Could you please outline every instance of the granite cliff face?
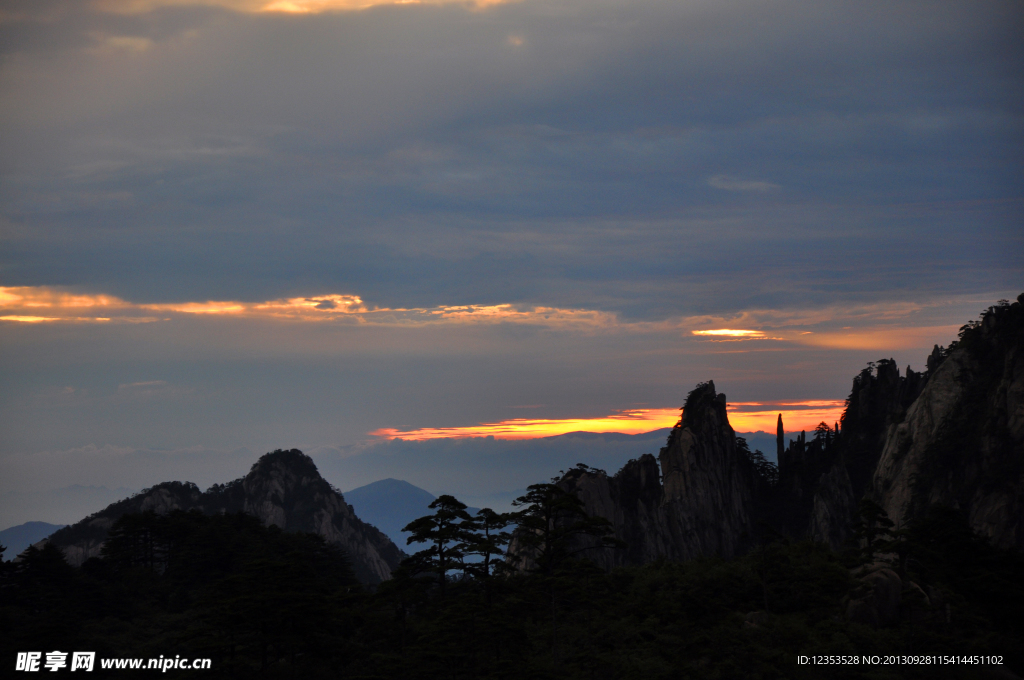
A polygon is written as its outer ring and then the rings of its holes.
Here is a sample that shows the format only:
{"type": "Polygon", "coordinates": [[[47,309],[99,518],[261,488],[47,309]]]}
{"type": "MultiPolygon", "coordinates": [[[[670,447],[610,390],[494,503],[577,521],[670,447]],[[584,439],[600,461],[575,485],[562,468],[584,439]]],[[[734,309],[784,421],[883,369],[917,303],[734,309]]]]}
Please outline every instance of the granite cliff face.
{"type": "Polygon", "coordinates": [[[382,532],[358,519],[341,494],[320,476],[312,460],[299,450],[269,452],[260,458],[245,477],[223,485],[214,485],[204,493],[192,483],[172,482],[161,484],[120,502],[52,535],[49,540],[62,549],[71,564],[80,565],[88,558],[99,555],[108,531],[122,515],[148,511],[164,514],[174,510],[199,510],[208,514],[243,512],[258,518],[266,525],[275,525],[287,531],[301,531],[317,533],[329,542],[340,546],[348,553],[357,576],[365,583],[375,583],[388,579],[404,555],[382,532]]]}
{"type": "Polygon", "coordinates": [[[754,527],[756,485],[753,465],[737,448],[735,434],[728,422],[725,395],[716,393],[713,381],[699,385],[689,396],[680,421],[672,431],[657,460],[650,453],[630,462],[612,477],[600,471],[578,469],[570,471],[558,482],[563,488],[578,495],[589,514],[609,518],[615,529],[615,536],[627,545],[623,550],[594,549],[587,555],[604,567],[646,563],[660,557],[677,560],[716,555],[731,557],[742,551],[754,527]]]}
{"type": "Polygon", "coordinates": [[[989,308],[978,321],[963,326],[959,339],[947,348],[936,347],[927,360],[927,372],[915,373],[908,367],[903,377],[891,359],[871,364],[855,379],[840,432],[830,446],[791,442],[780,459],[780,482],[775,501],[784,511],[782,524],[791,535],[807,537],[839,547],[846,538],[860,499],[866,496],[878,502],[900,527],[925,513],[930,506],[941,505],[962,509],[975,531],[990,537],[996,546],[1024,548],[1024,388],[1024,294],[1014,304],[1004,303],[989,308]]]}
{"type": "Polygon", "coordinates": [[[737,448],[735,433],[727,420],[725,394],[716,394],[713,381],[697,387],[688,397],[680,424],[673,430],[659,456],[662,473],[665,513],[677,535],[682,536],[685,556],[711,555],[734,556],[743,548],[744,534],[749,534],[754,527],[755,476],[752,464],[737,448]]]}
{"type": "Polygon", "coordinates": [[[961,508],[975,532],[988,536],[996,546],[1024,548],[1024,360],[1024,294],[1015,304],[991,307],[979,322],[964,327],[959,341],[937,366],[917,400],[910,406],[903,421],[890,427],[872,482],[872,495],[896,522],[904,523],[924,512],[928,506],[938,504],[961,508]]]}
{"type": "Polygon", "coordinates": [[[908,367],[902,376],[894,361],[883,359],[872,363],[855,378],[840,427],[827,438],[816,437],[808,442],[804,434],[786,447],[779,459],[780,484],[774,499],[780,515],[778,525],[792,536],[803,536],[839,548],[848,537],[850,525],[861,498],[870,492],[872,479],[891,427],[902,420],[928,380],[928,375],[915,372],[908,367]]]}

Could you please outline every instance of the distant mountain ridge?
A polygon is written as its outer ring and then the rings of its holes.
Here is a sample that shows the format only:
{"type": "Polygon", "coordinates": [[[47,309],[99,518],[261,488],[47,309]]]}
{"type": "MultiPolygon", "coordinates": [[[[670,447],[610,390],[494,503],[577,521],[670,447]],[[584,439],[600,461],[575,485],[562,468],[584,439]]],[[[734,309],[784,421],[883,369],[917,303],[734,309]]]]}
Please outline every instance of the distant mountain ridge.
{"type": "Polygon", "coordinates": [[[570,439],[574,438],[583,439],[599,439],[607,441],[633,441],[654,440],[663,439],[671,430],[671,428],[663,428],[651,431],[635,434],[631,434],[615,432],[600,432],[576,431],[539,438],[548,440],[557,439],[570,439]]]}
{"type": "Polygon", "coordinates": [[[415,519],[431,513],[428,505],[436,499],[434,495],[403,480],[388,478],[345,492],[345,497],[352,506],[358,516],[383,532],[398,546],[405,546],[408,535],[402,534],[402,529],[415,519]]]}
{"type": "Polygon", "coordinates": [[[287,531],[310,531],[345,549],[359,580],[373,584],[387,579],[405,555],[384,533],[359,519],[340,493],[324,480],[310,457],[295,449],[287,451],[280,450],[261,456],[246,476],[225,484],[216,484],[204,493],[191,482],[166,482],[136,494],[55,533],[48,540],[61,549],[71,564],[80,565],[90,558],[99,555],[108,531],[120,517],[126,514],[151,511],[162,515],[175,510],[199,510],[207,514],[217,514],[241,512],[257,517],[266,525],[275,525],[287,531]]]}
{"type": "Polygon", "coordinates": [[[5,546],[4,559],[11,560],[31,545],[40,541],[66,525],[35,521],[31,521],[0,531],[0,545],[5,546]]]}
{"type": "Polygon", "coordinates": [[[0,527],[10,527],[30,521],[42,521],[49,524],[63,525],[70,521],[74,521],[104,508],[110,504],[136,493],[138,488],[96,486],[75,484],[59,488],[23,490],[12,490],[0,494],[0,527]]]}
{"type": "MultiPolygon", "coordinates": [[[[359,517],[382,531],[398,546],[405,547],[410,534],[401,530],[414,520],[433,513],[429,506],[436,498],[433,494],[402,480],[388,478],[345,492],[345,496],[359,517]]],[[[473,507],[467,507],[467,512],[474,514],[480,509],[473,507]]]]}

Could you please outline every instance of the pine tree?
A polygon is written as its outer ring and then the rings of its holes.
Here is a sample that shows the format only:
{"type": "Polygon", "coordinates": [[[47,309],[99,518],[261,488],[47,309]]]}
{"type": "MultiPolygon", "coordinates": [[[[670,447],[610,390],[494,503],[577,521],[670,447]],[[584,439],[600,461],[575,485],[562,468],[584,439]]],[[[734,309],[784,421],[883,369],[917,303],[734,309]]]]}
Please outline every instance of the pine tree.
{"type": "Polygon", "coordinates": [[[520,549],[511,559],[524,568],[528,560],[535,563],[531,570],[551,575],[557,567],[577,554],[599,547],[615,547],[622,543],[612,537],[612,525],[606,518],[588,516],[579,498],[553,483],[530,485],[526,494],[513,501],[513,506],[524,508],[511,516],[517,526],[516,541],[520,549]]]}
{"type": "Polygon", "coordinates": [[[442,495],[433,501],[428,507],[436,512],[432,515],[424,516],[408,524],[403,530],[412,534],[407,540],[407,544],[418,543],[427,543],[430,547],[416,553],[407,561],[409,566],[420,571],[437,573],[441,600],[445,597],[447,575],[450,570],[464,569],[464,559],[467,547],[474,539],[472,518],[466,510],[467,506],[450,495],[442,495]]]}
{"type": "Polygon", "coordinates": [[[493,558],[503,556],[511,539],[511,533],[503,530],[512,523],[512,518],[506,513],[497,513],[489,508],[482,508],[467,526],[473,532],[468,538],[465,549],[466,555],[476,555],[482,558],[479,563],[466,563],[466,571],[474,576],[486,580],[506,563],[493,558]]]}

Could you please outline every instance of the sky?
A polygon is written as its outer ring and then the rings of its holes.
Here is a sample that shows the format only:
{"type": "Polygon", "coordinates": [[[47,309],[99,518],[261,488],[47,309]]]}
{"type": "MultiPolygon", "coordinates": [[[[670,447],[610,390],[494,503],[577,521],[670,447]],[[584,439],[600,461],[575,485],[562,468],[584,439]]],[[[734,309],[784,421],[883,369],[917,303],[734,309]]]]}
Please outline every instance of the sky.
{"type": "Polygon", "coordinates": [[[737,431],[772,431],[780,411],[790,432],[836,419],[856,373],[881,357],[921,371],[926,355],[989,305],[1024,291],[1024,11],[1018,2],[774,0],[525,0],[514,2],[390,2],[370,0],[5,0],[0,5],[0,471],[0,521],[75,521],[82,488],[138,489],[173,478],[209,484],[239,477],[263,451],[295,447],[311,452],[342,490],[387,477],[476,499],[541,481],[575,459],[615,465],[661,445],[649,439],[541,439],[573,431],[639,434],[672,426],[688,391],[706,379],[727,395],[737,431]]]}

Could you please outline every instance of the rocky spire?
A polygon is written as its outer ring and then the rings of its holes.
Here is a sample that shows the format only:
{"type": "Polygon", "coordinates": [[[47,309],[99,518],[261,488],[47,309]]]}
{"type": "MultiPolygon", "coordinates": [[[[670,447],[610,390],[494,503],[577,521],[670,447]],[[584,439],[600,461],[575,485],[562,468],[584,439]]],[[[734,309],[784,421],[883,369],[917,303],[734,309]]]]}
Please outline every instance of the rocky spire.
{"type": "Polygon", "coordinates": [[[683,560],[704,556],[730,557],[744,552],[755,528],[754,472],[752,464],[736,446],[736,436],[728,420],[725,395],[717,393],[713,381],[698,384],[687,398],[683,417],[673,430],[657,459],[649,454],[630,462],[614,477],[598,471],[576,470],[566,474],[558,484],[566,490],[578,495],[588,514],[604,517],[612,522],[617,536],[627,546],[621,550],[595,549],[586,555],[605,568],[629,564],[642,564],[660,557],[683,560]]]}
{"type": "Polygon", "coordinates": [[[777,455],[776,462],[781,461],[785,449],[784,436],[784,427],[781,413],[779,412],[777,424],[777,455]]]}

